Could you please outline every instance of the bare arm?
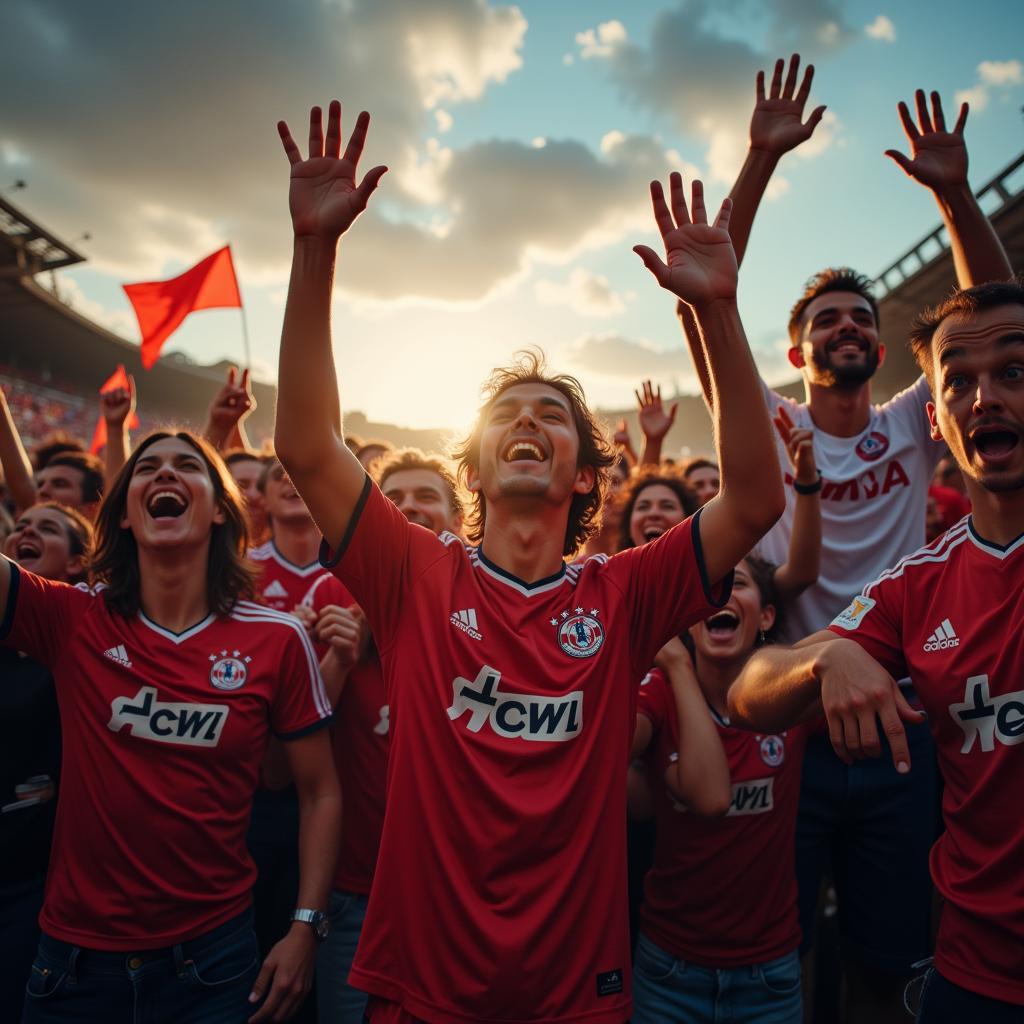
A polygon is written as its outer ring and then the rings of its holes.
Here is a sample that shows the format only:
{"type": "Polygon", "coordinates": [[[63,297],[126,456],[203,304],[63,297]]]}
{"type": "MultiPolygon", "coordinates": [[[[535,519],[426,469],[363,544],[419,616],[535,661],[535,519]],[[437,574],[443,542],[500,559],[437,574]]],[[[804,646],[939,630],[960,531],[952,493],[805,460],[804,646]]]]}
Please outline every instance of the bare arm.
{"type": "Polygon", "coordinates": [[[276,451],[328,543],[333,547],[342,539],[367,479],[362,466],[343,442],[339,395],[330,335],[330,305],[338,240],[362,212],[386,168],[374,167],[356,186],[355,175],[369,124],[369,114],[360,113],[344,155],[340,157],[341,135],[341,105],[331,101],[326,139],[323,134],[321,108],[314,107],[310,117],[309,159],[303,159],[284,121],[277,125],[291,166],[290,207],[294,232],[293,260],[282,336],[275,438],[276,451]]]}
{"type": "MultiPolygon", "coordinates": [[[[323,729],[285,744],[290,770],[297,786],[300,810],[298,907],[325,911],[338,853],[342,818],[341,792],[334,766],[328,730],[323,729]]],[[[285,936],[269,952],[256,979],[250,1001],[256,1003],[266,992],[266,1000],[250,1021],[255,1022],[287,1019],[297,1008],[311,986],[318,943],[309,924],[294,921],[285,936]]]]}
{"type": "Polygon", "coordinates": [[[245,429],[244,421],[256,408],[255,398],[252,394],[248,368],[239,377],[237,367],[231,366],[225,383],[213,398],[202,434],[221,452],[231,448],[251,448],[245,429]]]}
{"type": "Polygon", "coordinates": [[[663,441],[674,422],[678,409],[678,403],[674,403],[667,412],[663,405],[660,384],[655,390],[652,386],[651,381],[647,380],[642,383],[642,392],[634,392],[638,402],[638,418],[644,437],[644,446],[639,465],[659,465],[662,458],[663,441]]]}
{"type": "Polygon", "coordinates": [[[0,465],[7,488],[14,502],[16,511],[21,512],[35,504],[36,498],[36,490],[31,463],[21,441],[20,435],[15,424],[3,390],[0,388],[0,465]]]}
{"type": "Polygon", "coordinates": [[[129,431],[129,425],[136,406],[136,397],[134,380],[129,374],[127,387],[117,387],[100,394],[100,410],[106,424],[107,439],[104,451],[104,481],[106,490],[110,489],[115,479],[126,462],[131,449],[129,431]]]}
{"type": "Polygon", "coordinates": [[[755,650],[727,694],[731,721],[750,729],[780,731],[824,712],[833,748],[844,762],[881,753],[876,717],[888,739],[895,767],[902,773],[909,771],[910,759],[903,722],[916,724],[923,720],[923,714],[910,708],[892,677],[853,640],[843,638],[826,629],[799,642],[794,648],[767,646],[755,650]]]}
{"type": "Polygon", "coordinates": [[[638,458],[633,447],[627,424],[625,419],[621,419],[618,424],[613,437],[613,442],[618,448],[632,470],[638,463],[638,458]]]}
{"type": "Polygon", "coordinates": [[[906,104],[901,101],[897,110],[911,148],[911,159],[895,149],[885,152],[906,174],[932,191],[948,233],[959,286],[965,288],[995,280],[1006,280],[1013,274],[1005,251],[991,223],[981,209],[968,183],[968,155],[963,133],[969,110],[968,104],[963,102],[953,132],[947,132],[940,98],[937,92],[931,92],[932,111],[930,115],[923,90],[916,90],[915,97],[918,125],[914,123],[906,104]]]}
{"type": "Polygon", "coordinates": [[[370,638],[369,628],[359,607],[355,605],[347,608],[336,605],[326,605],[321,610],[312,634],[319,642],[329,644],[330,648],[321,662],[321,669],[328,698],[332,707],[336,707],[352,669],[366,653],[370,638]]]}

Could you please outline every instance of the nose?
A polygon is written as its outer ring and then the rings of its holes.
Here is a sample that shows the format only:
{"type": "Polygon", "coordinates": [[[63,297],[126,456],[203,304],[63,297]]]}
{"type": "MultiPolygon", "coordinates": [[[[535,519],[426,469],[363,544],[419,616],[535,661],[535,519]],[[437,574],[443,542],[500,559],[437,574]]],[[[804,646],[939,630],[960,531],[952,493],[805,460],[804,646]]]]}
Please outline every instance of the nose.
{"type": "Polygon", "coordinates": [[[537,421],[532,408],[528,406],[524,406],[519,412],[514,424],[515,428],[528,427],[535,430],[537,421]]]}
{"type": "Polygon", "coordinates": [[[155,479],[176,479],[176,471],[171,460],[166,460],[159,465],[155,474],[155,479]]]}
{"type": "Polygon", "coordinates": [[[996,382],[989,374],[979,375],[973,406],[973,411],[977,414],[1001,410],[1003,406],[1003,402],[1000,396],[996,382]]]}

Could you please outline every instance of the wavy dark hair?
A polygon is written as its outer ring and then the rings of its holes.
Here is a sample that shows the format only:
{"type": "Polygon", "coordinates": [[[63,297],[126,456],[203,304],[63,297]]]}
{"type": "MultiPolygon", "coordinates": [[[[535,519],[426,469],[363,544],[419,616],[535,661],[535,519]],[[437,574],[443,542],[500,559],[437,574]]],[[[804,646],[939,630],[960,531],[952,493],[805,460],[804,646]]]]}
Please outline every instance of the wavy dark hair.
{"type": "MultiPolygon", "coordinates": [[[[588,407],[582,386],[576,378],[565,374],[548,374],[542,352],[527,350],[515,353],[513,365],[494,369],[482,386],[483,405],[468,437],[452,447],[451,456],[458,464],[458,475],[461,485],[468,486],[469,471],[479,471],[480,443],[488,412],[504,392],[517,385],[535,383],[548,385],[568,400],[579,439],[577,468],[590,467],[595,471],[595,484],[587,494],[574,494],[571,501],[563,548],[563,557],[571,556],[598,530],[600,512],[607,485],[608,470],[616,458],[616,453],[597,419],[588,407]]],[[[482,540],[486,515],[486,499],[479,490],[472,493],[472,503],[465,525],[466,536],[475,543],[482,540]]]]}
{"type": "Polygon", "coordinates": [[[775,612],[775,618],[771,627],[758,637],[757,645],[777,643],[784,624],[784,606],[775,581],[775,574],[778,567],[773,563],[751,552],[742,561],[746,563],[753,582],[759,592],[761,608],[772,606],[775,612]]]}
{"type": "Polygon", "coordinates": [[[813,276],[806,282],[804,291],[791,309],[788,324],[788,331],[793,345],[799,344],[802,319],[810,303],[821,294],[838,291],[858,294],[868,302],[873,312],[876,328],[879,326],[880,318],[878,305],[873,293],[871,279],[848,267],[825,268],[813,276]]]}
{"type": "Polygon", "coordinates": [[[86,564],[80,572],[68,577],[68,582],[74,584],[85,581],[88,572],[87,568],[94,544],[94,528],[92,522],[77,509],[55,501],[45,501],[32,506],[26,512],[32,509],[41,508],[51,510],[60,514],[64,521],[65,534],[69,544],[69,553],[73,556],[83,555],[86,564]]]}
{"type": "Polygon", "coordinates": [[[669,489],[678,497],[685,516],[693,515],[701,505],[693,490],[680,475],[663,465],[636,468],[619,495],[621,514],[618,550],[622,551],[635,546],[630,534],[630,521],[636,504],[642,492],[651,486],[660,485],[669,489]]]}
{"type": "Polygon", "coordinates": [[[161,440],[177,438],[192,447],[204,461],[213,487],[215,501],[225,516],[225,523],[213,525],[207,569],[207,597],[210,611],[219,616],[227,615],[238,600],[251,598],[254,592],[253,571],[246,558],[249,541],[247,521],[240,492],[219,454],[205,439],[185,430],[163,430],[149,434],[129,457],[103,499],[96,521],[96,545],[89,572],[90,583],[104,585],[102,593],[108,607],[126,617],[136,616],[140,608],[140,574],[136,541],[130,530],[120,524],[126,509],[128,488],[137,462],[149,447],[161,440]]]}

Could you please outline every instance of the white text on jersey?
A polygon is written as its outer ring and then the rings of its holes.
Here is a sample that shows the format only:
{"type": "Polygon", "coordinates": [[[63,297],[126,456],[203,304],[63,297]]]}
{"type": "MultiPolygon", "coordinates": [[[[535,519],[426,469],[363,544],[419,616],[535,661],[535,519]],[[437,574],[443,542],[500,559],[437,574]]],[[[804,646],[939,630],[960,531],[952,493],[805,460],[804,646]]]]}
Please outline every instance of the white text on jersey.
{"type": "Polygon", "coordinates": [[[1006,746],[1024,743],[1024,691],[1017,691],[995,697],[990,697],[988,676],[983,674],[967,678],[964,703],[950,705],[950,714],[966,735],[960,753],[969,753],[978,737],[981,750],[988,752],[994,750],[996,738],[1006,746]]]}
{"type": "Polygon", "coordinates": [[[157,690],[152,687],[142,687],[135,697],[119,697],[111,702],[112,716],[107,728],[117,733],[127,724],[133,737],[159,742],[183,745],[213,747],[218,743],[229,708],[224,704],[212,704],[161,702],[157,699],[157,690]]]}
{"type": "Polygon", "coordinates": [[[475,640],[482,640],[482,635],[478,629],[477,615],[475,609],[468,609],[450,613],[450,622],[475,640]]]}
{"type": "Polygon", "coordinates": [[[485,664],[472,682],[460,676],[453,681],[453,703],[446,711],[453,722],[469,710],[468,730],[478,733],[487,721],[495,733],[506,738],[545,742],[560,742],[574,739],[581,731],[583,691],[575,691],[559,697],[498,692],[499,672],[485,664]]]}

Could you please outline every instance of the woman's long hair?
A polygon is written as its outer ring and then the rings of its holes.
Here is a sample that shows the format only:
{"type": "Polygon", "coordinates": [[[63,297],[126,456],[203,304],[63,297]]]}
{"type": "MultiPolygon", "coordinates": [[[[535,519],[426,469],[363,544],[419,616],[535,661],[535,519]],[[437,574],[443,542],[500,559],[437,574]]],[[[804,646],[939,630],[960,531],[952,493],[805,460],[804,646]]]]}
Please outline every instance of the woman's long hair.
{"type": "Polygon", "coordinates": [[[153,432],[143,440],[128,459],[103,499],[96,521],[96,545],[89,572],[90,583],[103,585],[103,595],[108,607],[125,617],[134,617],[140,609],[140,576],[137,543],[130,529],[121,525],[126,509],[128,488],[138,460],[151,445],[165,439],[180,439],[194,449],[205,463],[214,491],[214,499],[226,519],[222,524],[213,524],[207,568],[207,597],[210,611],[219,616],[227,615],[238,600],[253,597],[253,572],[245,557],[249,544],[246,515],[238,488],[219,455],[207,441],[186,430],[169,431],[153,432]]]}

